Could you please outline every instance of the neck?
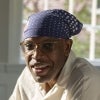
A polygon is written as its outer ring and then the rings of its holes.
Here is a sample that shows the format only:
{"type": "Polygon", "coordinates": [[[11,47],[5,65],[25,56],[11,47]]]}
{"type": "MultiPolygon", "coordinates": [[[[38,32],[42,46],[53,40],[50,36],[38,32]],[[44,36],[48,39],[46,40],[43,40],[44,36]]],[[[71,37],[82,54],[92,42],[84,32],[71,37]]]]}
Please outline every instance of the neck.
{"type": "Polygon", "coordinates": [[[55,85],[56,81],[50,80],[50,81],[45,83],[45,89],[46,93],[55,85]]]}

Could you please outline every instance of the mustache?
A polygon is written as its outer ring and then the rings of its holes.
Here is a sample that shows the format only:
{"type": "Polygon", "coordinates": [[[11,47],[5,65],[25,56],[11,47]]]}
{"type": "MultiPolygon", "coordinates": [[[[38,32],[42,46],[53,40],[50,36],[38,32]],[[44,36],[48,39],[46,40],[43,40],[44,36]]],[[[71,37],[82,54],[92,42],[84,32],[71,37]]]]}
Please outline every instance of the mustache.
{"type": "Polygon", "coordinates": [[[48,66],[49,66],[51,65],[45,62],[37,62],[33,64],[32,67],[33,68],[42,68],[48,66]]]}

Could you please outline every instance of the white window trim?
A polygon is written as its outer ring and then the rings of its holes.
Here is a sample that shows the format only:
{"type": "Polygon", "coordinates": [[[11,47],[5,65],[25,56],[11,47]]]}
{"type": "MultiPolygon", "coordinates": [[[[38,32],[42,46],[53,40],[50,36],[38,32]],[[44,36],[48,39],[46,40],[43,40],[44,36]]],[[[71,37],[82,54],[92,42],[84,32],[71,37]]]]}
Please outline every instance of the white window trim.
{"type": "MultiPolygon", "coordinates": [[[[92,0],[92,12],[95,12],[95,14],[94,13],[92,13],[92,16],[91,16],[91,25],[89,25],[89,28],[90,26],[93,26],[91,27],[92,32],[90,36],[91,36],[91,39],[90,39],[90,51],[89,52],[90,54],[89,54],[89,59],[88,60],[90,63],[92,63],[94,66],[99,66],[100,67],[100,59],[97,59],[95,58],[95,33],[94,32],[95,32],[95,30],[94,31],[92,27],[98,28],[99,26],[96,25],[96,16],[97,16],[97,14],[99,14],[97,11],[99,10],[95,8],[97,7],[97,0],[92,0]],[[97,13],[96,13],[97,12],[97,13]],[[94,34],[93,33],[94,33],[94,34]],[[93,34],[93,35],[92,34],[93,34]]],[[[70,13],[73,13],[73,10],[74,10],[74,2],[75,0],[69,0],[69,11],[70,13]]],[[[88,27],[85,27],[85,28],[88,28],[88,27]]],[[[85,25],[86,26],[86,25],[85,25]]]]}

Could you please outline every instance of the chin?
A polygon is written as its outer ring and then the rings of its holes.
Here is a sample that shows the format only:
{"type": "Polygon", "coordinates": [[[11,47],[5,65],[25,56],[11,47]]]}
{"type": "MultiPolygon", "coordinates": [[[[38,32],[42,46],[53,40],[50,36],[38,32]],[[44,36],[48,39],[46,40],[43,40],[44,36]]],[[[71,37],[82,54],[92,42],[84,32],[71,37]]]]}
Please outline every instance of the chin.
{"type": "Polygon", "coordinates": [[[45,83],[53,79],[53,76],[51,75],[46,74],[44,75],[39,74],[41,75],[39,75],[35,73],[34,72],[34,71],[30,69],[32,76],[36,82],[43,83],[45,83]]]}
{"type": "Polygon", "coordinates": [[[36,82],[43,83],[47,82],[47,80],[39,77],[36,77],[35,80],[36,82]]]}
{"type": "Polygon", "coordinates": [[[51,80],[52,79],[44,76],[35,76],[34,78],[36,82],[43,83],[45,83],[51,80]]]}

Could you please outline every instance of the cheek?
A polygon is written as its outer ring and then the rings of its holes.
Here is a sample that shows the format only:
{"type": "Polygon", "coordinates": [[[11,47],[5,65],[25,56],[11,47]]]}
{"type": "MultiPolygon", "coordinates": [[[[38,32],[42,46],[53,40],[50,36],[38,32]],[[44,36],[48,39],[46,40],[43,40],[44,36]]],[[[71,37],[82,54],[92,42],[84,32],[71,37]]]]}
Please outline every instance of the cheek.
{"type": "Polygon", "coordinates": [[[63,53],[59,52],[56,52],[51,55],[53,56],[49,56],[52,58],[50,58],[53,64],[52,68],[51,69],[51,77],[53,75],[54,78],[58,78],[59,74],[59,73],[63,67],[65,63],[65,57],[63,53]]]}
{"type": "Polygon", "coordinates": [[[59,49],[57,50],[50,55],[51,58],[50,58],[53,62],[55,67],[62,67],[64,64],[66,59],[63,49],[59,49]]]}
{"type": "Polygon", "coordinates": [[[30,56],[31,55],[24,55],[25,61],[27,66],[29,66],[30,56]]]}

